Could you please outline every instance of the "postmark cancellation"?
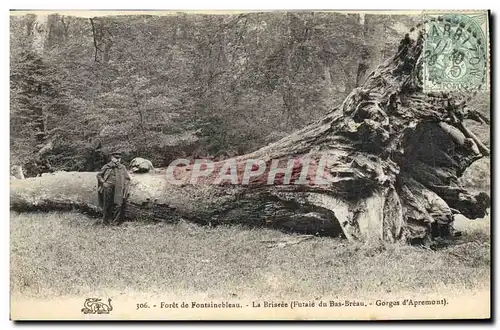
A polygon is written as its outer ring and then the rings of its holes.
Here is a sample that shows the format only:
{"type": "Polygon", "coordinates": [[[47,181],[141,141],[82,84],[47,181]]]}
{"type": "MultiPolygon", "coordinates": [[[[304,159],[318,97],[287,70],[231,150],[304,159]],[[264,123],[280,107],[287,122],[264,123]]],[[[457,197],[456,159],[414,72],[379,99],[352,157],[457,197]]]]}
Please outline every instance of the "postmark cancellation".
{"type": "Polygon", "coordinates": [[[471,92],[488,89],[489,56],[488,29],[488,11],[480,12],[440,12],[436,13],[424,12],[425,39],[423,53],[423,85],[424,91],[454,91],[471,92]]]}

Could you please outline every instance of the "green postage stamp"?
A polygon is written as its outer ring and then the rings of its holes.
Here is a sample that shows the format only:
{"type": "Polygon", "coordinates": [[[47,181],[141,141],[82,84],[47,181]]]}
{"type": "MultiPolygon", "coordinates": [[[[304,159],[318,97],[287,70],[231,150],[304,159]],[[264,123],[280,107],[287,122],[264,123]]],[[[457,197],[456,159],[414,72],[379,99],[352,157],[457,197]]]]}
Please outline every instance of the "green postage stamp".
{"type": "Polygon", "coordinates": [[[488,57],[489,51],[488,32],[488,13],[484,11],[480,12],[441,12],[437,13],[427,12],[423,15],[427,35],[424,42],[423,85],[425,91],[474,91],[487,89],[489,69],[488,57]]]}

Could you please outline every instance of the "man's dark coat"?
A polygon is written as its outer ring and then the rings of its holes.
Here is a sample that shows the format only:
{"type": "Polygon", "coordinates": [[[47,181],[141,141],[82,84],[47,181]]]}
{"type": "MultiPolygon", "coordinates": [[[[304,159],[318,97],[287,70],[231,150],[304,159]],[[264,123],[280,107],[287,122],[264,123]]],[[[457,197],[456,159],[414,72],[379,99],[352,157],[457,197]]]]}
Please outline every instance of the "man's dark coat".
{"type": "Polygon", "coordinates": [[[98,192],[99,206],[103,208],[104,202],[104,196],[103,192],[104,186],[108,180],[108,179],[113,173],[115,177],[114,190],[114,199],[113,203],[117,205],[122,205],[124,201],[128,198],[130,179],[130,177],[125,166],[120,163],[116,163],[110,162],[102,167],[101,171],[97,173],[98,185],[98,192]]]}

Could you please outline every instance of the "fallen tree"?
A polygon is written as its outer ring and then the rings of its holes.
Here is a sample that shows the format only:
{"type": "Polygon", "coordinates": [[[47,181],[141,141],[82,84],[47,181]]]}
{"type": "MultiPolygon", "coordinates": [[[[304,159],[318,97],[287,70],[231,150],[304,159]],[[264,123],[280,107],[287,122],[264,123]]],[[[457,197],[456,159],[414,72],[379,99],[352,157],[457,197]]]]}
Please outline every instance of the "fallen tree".
{"type": "MultiPolygon", "coordinates": [[[[278,228],[306,233],[344,236],[351,240],[375,240],[416,242],[430,240],[437,235],[450,235],[454,215],[460,213],[469,218],[483,217],[490,203],[490,197],[484,193],[473,196],[460,185],[458,179],[474,161],[488,154],[489,150],[463,124],[464,119],[474,119],[478,116],[465,108],[468,95],[448,92],[424,93],[421,78],[423,35],[415,31],[413,36],[407,35],[400,43],[397,54],[371,74],[363,85],[350,93],[342,104],[320,120],[276,142],[251,153],[230,159],[235,164],[239,178],[248,159],[259,159],[268,169],[272,162],[294,160],[291,181],[297,183],[303,170],[302,159],[312,160],[313,164],[323,164],[329,179],[328,184],[318,184],[306,169],[306,184],[283,184],[282,177],[269,186],[265,175],[250,177],[247,184],[233,184],[223,181],[213,185],[217,170],[193,183],[191,179],[196,164],[176,168],[175,175],[180,184],[172,184],[163,171],[133,175],[126,215],[128,219],[146,218],[172,222],[183,219],[201,224],[240,224],[278,228]]],[[[42,177],[11,182],[11,208],[15,210],[49,210],[75,208],[89,213],[98,214],[96,173],[58,173],[42,177]]],[[[215,169],[223,168],[227,161],[215,163],[215,169]]]]}

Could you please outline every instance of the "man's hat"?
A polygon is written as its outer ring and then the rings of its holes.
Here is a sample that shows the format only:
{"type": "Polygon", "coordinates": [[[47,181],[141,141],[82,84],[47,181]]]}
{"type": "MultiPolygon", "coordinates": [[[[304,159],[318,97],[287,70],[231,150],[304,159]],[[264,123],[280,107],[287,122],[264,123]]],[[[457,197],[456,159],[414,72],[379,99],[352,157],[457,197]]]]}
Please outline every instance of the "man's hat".
{"type": "Polygon", "coordinates": [[[122,152],[116,151],[114,152],[113,153],[112,151],[111,156],[117,156],[121,157],[122,156],[122,152]]]}

